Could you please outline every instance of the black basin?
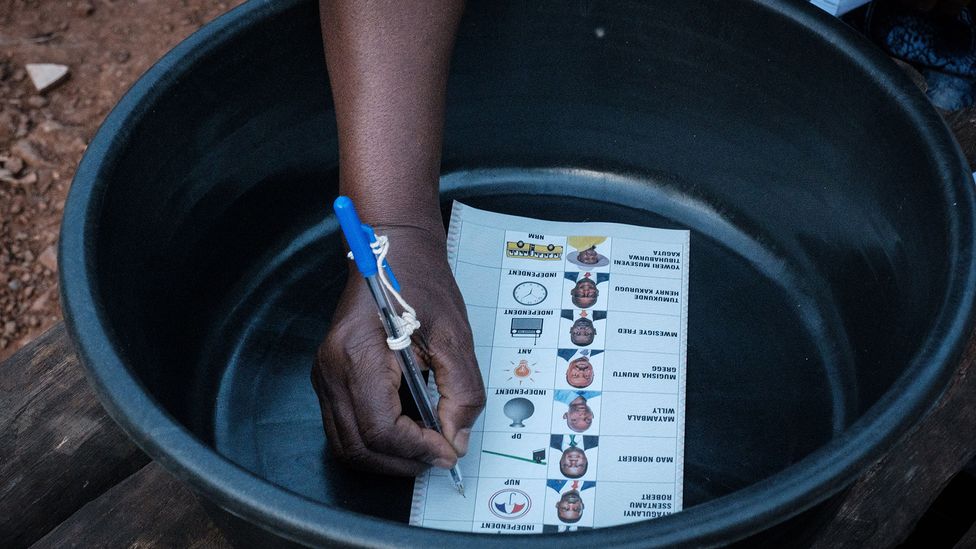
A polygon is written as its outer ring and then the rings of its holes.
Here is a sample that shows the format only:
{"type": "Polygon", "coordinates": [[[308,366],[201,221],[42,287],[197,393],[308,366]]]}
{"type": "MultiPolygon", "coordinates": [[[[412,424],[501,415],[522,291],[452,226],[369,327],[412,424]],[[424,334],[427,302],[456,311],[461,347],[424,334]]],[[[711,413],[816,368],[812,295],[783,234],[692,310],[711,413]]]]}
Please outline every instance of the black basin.
{"type": "MultiPolygon", "coordinates": [[[[470,2],[458,41],[449,88],[442,185],[445,209],[454,198],[480,208],[558,220],[607,221],[692,230],[684,512],[653,521],[572,535],[581,544],[709,544],[811,525],[824,502],[844,488],[937,399],[972,327],[976,271],[973,184],[956,144],[934,111],[895,66],[848,30],[807,4],[726,0],[683,2],[552,2],[470,2]]],[[[312,545],[341,542],[383,545],[511,544],[513,538],[451,534],[405,526],[412,480],[353,474],[330,461],[308,375],[314,350],[325,333],[347,266],[329,207],[338,187],[336,131],[314,0],[248,3],[204,28],[165,57],[125,96],[93,140],[77,173],[65,213],[60,247],[64,312],[87,369],[107,409],[145,450],[223,510],[281,538],[312,545]]],[[[552,543],[552,536],[518,539],[519,544],[552,543]]]]}

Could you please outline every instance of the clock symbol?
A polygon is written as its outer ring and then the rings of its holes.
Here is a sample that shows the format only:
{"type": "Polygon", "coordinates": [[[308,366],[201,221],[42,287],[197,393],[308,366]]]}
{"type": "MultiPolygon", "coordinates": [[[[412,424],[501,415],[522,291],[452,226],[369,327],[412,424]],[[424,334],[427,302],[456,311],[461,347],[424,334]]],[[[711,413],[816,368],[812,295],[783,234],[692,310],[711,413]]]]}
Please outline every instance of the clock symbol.
{"type": "Polygon", "coordinates": [[[513,289],[513,297],[520,304],[528,306],[537,305],[546,299],[548,293],[545,286],[537,282],[531,281],[527,281],[519,284],[513,289]]]}

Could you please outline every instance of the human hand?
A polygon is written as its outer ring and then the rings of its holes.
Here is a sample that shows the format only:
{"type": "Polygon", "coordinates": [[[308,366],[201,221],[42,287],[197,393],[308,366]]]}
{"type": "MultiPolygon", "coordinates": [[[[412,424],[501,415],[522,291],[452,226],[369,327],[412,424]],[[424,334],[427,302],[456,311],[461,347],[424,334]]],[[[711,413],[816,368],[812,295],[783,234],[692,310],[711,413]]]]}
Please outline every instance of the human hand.
{"type": "Polygon", "coordinates": [[[312,382],[318,396],[330,448],[341,459],[358,468],[400,475],[417,475],[431,465],[447,469],[467,452],[470,429],[485,404],[484,385],[475,359],[473,342],[464,304],[447,262],[445,236],[441,231],[399,226],[376,229],[378,233],[388,235],[390,242],[388,260],[403,288],[401,294],[416,310],[421,327],[414,335],[414,350],[421,363],[433,368],[441,397],[436,409],[444,435],[423,427],[402,413],[398,392],[401,381],[401,371],[390,349],[372,297],[362,277],[352,268],[328,333],[318,352],[312,375],[312,382]]]}

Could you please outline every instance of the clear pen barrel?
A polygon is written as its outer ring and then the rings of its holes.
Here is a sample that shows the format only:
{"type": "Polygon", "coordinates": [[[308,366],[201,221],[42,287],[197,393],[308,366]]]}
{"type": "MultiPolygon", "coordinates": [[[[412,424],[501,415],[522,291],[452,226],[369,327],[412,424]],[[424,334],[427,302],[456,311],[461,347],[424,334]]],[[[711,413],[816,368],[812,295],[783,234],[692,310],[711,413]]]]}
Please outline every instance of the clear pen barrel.
{"type": "MultiPolygon", "coordinates": [[[[441,432],[441,427],[428,396],[427,388],[414,354],[412,348],[408,347],[394,352],[409,389],[426,427],[441,432]]],[[[401,336],[398,323],[398,316],[386,290],[377,276],[367,276],[365,280],[379,308],[381,320],[388,337],[397,338],[401,336]]]]}

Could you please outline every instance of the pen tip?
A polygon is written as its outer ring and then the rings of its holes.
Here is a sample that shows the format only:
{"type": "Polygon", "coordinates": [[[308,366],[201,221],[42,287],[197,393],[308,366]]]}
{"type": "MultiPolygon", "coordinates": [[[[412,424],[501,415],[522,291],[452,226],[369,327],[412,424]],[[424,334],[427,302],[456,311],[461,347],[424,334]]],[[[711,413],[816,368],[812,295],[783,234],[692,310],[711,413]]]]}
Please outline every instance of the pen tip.
{"type": "Polygon", "coordinates": [[[458,484],[457,489],[459,490],[458,491],[462,497],[466,498],[464,491],[464,487],[462,484],[458,484]]]}

